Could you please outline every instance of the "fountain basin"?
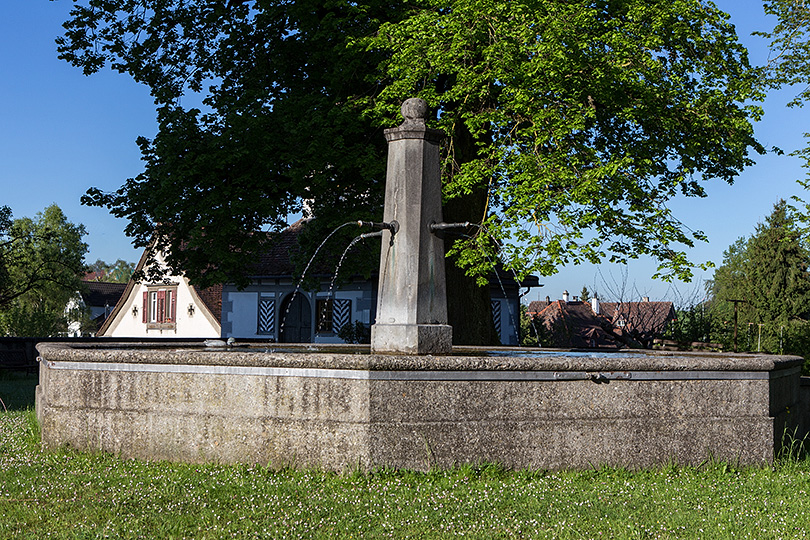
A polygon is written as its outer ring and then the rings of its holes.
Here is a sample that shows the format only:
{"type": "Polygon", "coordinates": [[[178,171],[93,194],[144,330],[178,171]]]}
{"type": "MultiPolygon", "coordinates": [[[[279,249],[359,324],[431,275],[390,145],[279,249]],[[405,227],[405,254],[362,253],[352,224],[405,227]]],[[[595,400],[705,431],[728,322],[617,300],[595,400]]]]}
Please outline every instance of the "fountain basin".
{"type": "Polygon", "coordinates": [[[402,356],[361,353],[356,347],[331,347],[329,353],[302,347],[300,351],[273,351],[266,346],[207,350],[198,343],[139,346],[131,344],[42,344],[38,346],[41,363],[36,409],[46,449],[63,445],[142,459],[193,462],[261,463],[276,466],[312,466],[330,469],[393,467],[421,470],[465,463],[497,462],[512,468],[580,468],[604,465],[641,467],[670,462],[695,465],[710,457],[748,464],[771,462],[784,434],[797,426],[801,357],[666,352],[590,355],[553,351],[527,356],[524,349],[491,349],[484,355],[473,349],[456,348],[451,356],[402,356]]]}

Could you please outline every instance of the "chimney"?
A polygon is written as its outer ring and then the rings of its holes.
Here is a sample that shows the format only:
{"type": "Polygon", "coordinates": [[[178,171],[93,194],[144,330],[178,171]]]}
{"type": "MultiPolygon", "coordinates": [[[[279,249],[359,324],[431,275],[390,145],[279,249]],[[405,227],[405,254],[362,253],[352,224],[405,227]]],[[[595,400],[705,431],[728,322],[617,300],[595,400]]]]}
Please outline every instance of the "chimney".
{"type": "Polygon", "coordinates": [[[600,312],[600,306],[599,301],[596,294],[595,293],[592,299],[591,297],[591,306],[594,313],[598,315],[600,312]]]}
{"type": "Polygon", "coordinates": [[[568,303],[569,299],[569,293],[566,289],[563,293],[562,300],[563,302],[568,303]]]}
{"type": "Polygon", "coordinates": [[[550,305],[551,301],[549,296],[546,296],[546,300],[545,300],[548,305],[549,303],[550,305]]]}
{"type": "Polygon", "coordinates": [[[650,300],[648,296],[644,296],[643,298],[642,296],[642,302],[649,302],[650,300]]]}

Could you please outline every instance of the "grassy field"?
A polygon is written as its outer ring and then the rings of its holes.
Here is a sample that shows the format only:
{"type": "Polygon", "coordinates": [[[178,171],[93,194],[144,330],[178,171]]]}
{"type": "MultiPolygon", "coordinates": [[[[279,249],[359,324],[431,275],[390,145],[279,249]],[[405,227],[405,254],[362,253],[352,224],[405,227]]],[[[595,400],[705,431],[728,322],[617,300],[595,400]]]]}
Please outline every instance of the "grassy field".
{"type": "MultiPolygon", "coordinates": [[[[165,539],[264,538],[671,538],[810,538],[810,460],[784,458],[771,467],[738,468],[724,463],[707,463],[699,467],[670,466],[635,473],[615,468],[580,472],[506,471],[491,465],[425,473],[401,471],[333,474],[315,470],[272,470],[259,466],[186,465],[123,460],[108,454],[84,454],[67,449],[48,454],[38,449],[38,429],[32,410],[0,411],[0,539],[65,539],[124,538],[165,539]]],[[[9,400],[8,381],[0,381],[0,399],[17,404],[26,400],[9,400]]]]}

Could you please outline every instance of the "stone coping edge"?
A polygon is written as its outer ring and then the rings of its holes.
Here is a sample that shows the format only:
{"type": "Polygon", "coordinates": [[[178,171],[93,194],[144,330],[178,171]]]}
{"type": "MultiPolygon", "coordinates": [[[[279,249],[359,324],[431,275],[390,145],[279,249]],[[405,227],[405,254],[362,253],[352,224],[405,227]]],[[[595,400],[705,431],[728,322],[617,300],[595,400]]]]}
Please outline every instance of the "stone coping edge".
{"type": "Polygon", "coordinates": [[[235,347],[230,349],[201,347],[201,342],[173,343],[159,346],[109,342],[102,344],[41,343],[37,345],[40,357],[49,363],[66,362],[121,364],[184,365],[378,371],[472,371],[493,372],[500,371],[593,372],[644,371],[659,372],[668,371],[765,372],[800,367],[803,363],[802,357],[792,356],[703,353],[679,353],[655,351],[636,356],[618,356],[610,352],[598,357],[572,357],[561,354],[537,357],[505,356],[509,349],[498,348],[498,356],[459,355],[458,352],[466,352],[466,348],[458,348],[452,356],[419,356],[363,354],[357,352],[357,347],[341,347],[327,346],[330,352],[322,352],[301,348],[300,352],[282,352],[266,351],[271,345],[257,349],[235,347]]]}
{"type": "Polygon", "coordinates": [[[221,375],[261,376],[340,379],[380,381],[578,381],[608,382],[613,380],[640,381],[681,380],[766,380],[795,375],[801,370],[797,367],[770,372],[756,371],[626,371],[601,372],[585,371],[505,371],[475,370],[471,371],[425,370],[409,371],[297,368],[246,366],[113,363],[99,362],[50,362],[44,360],[52,370],[87,371],[221,375]]]}

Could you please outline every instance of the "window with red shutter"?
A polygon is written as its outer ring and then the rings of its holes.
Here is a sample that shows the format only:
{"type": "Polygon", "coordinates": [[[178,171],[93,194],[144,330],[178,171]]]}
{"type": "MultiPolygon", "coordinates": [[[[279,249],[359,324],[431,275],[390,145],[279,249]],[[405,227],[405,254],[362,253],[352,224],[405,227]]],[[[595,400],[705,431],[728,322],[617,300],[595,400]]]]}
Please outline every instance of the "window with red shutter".
{"type": "Polygon", "coordinates": [[[169,330],[176,329],[176,315],[177,287],[162,285],[160,286],[149,286],[148,291],[144,293],[144,314],[143,319],[147,326],[147,330],[153,329],[160,330],[169,330]]]}

